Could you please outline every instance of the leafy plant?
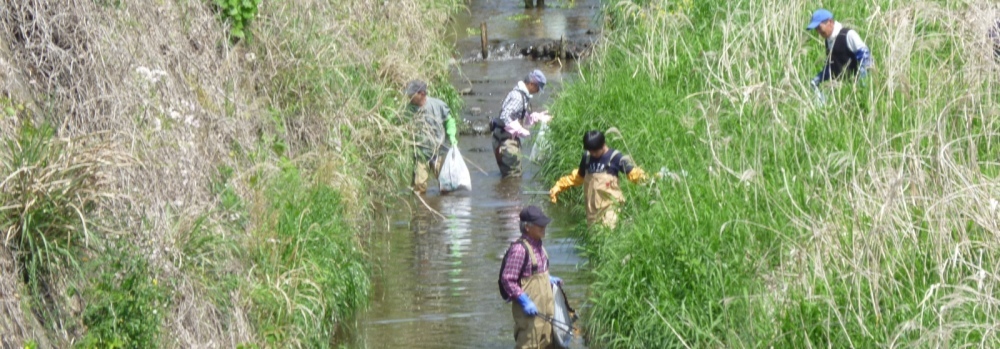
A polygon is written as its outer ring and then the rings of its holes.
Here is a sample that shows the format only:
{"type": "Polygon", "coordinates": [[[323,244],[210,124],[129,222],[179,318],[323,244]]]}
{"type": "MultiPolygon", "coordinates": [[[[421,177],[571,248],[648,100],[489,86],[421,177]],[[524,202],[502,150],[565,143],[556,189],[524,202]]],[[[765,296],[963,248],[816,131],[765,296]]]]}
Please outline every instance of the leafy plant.
{"type": "Polygon", "coordinates": [[[230,25],[230,35],[233,41],[239,41],[247,38],[249,33],[248,28],[251,22],[257,15],[261,0],[213,0],[216,8],[222,21],[230,25]]]}
{"type": "Polygon", "coordinates": [[[107,254],[103,265],[98,268],[101,272],[95,283],[84,293],[88,302],[83,314],[83,321],[87,328],[87,332],[79,344],[79,348],[153,348],[158,346],[160,326],[169,297],[166,291],[152,275],[143,257],[132,253],[119,251],[107,254]]]}

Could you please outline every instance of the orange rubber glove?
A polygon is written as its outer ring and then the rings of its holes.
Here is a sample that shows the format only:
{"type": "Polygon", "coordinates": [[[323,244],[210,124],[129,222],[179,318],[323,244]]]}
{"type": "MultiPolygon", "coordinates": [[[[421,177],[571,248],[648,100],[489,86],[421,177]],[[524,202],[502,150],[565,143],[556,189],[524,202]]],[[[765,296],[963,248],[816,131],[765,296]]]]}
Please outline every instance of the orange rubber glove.
{"type": "Polygon", "coordinates": [[[648,178],[644,171],[638,167],[634,167],[631,172],[628,173],[628,178],[630,182],[635,183],[645,182],[648,178]]]}
{"type": "Polygon", "coordinates": [[[556,183],[550,190],[550,199],[552,203],[557,203],[557,197],[559,193],[563,191],[572,187],[582,185],[584,182],[584,178],[578,174],[578,170],[573,170],[571,174],[563,177],[559,179],[556,183]]]}

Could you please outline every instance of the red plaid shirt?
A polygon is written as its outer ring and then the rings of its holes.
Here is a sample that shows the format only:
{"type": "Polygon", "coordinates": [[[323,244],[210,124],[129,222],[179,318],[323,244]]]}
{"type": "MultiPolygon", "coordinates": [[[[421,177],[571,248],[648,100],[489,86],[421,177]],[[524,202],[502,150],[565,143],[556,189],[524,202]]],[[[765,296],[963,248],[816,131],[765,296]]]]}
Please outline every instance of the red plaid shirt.
{"type": "MultiPolygon", "coordinates": [[[[523,291],[520,286],[520,279],[529,277],[533,274],[530,259],[527,255],[524,246],[519,241],[515,241],[506,252],[507,256],[505,257],[507,262],[502,272],[502,285],[507,293],[512,299],[516,299],[523,291]]],[[[536,273],[540,273],[548,271],[549,265],[548,261],[543,252],[542,241],[533,239],[523,234],[521,238],[528,242],[535,254],[538,265],[536,273]]]]}

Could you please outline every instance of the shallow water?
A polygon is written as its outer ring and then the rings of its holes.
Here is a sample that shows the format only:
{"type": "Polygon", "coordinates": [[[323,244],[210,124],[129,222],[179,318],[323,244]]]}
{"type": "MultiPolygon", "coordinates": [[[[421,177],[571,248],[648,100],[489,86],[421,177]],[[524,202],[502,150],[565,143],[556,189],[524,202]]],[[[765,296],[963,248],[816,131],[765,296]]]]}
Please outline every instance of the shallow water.
{"type": "MultiPolygon", "coordinates": [[[[460,137],[459,146],[470,166],[473,188],[471,192],[441,195],[434,188],[421,197],[430,208],[440,213],[444,218],[430,212],[419,199],[410,194],[403,195],[386,224],[388,231],[377,233],[372,254],[378,265],[374,279],[375,291],[371,307],[347,326],[349,334],[338,341],[349,346],[361,348],[509,348],[514,346],[510,305],[500,299],[497,282],[502,255],[511,241],[519,236],[517,215],[522,207],[532,204],[541,206],[554,219],[547,230],[545,245],[550,257],[551,273],[564,279],[569,300],[579,310],[585,311],[586,275],[580,269],[585,261],[576,254],[575,241],[568,232],[579,223],[569,220],[564,208],[547,207],[547,195],[524,194],[533,191],[547,191],[549,185],[533,179],[537,166],[526,161],[523,178],[501,179],[491,151],[491,138],[487,135],[460,137]]],[[[598,0],[567,2],[547,0],[548,8],[524,10],[522,0],[471,0],[468,12],[462,13],[453,23],[458,56],[452,70],[452,83],[460,90],[471,87],[471,94],[465,96],[465,109],[456,115],[473,122],[484,122],[497,113],[503,98],[526,73],[533,69],[541,69],[550,80],[545,91],[531,101],[535,111],[545,110],[548,99],[561,88],[563,81],[575,77],[578,72],[574,63],[562,64],[524,59],[503,50],[509,43],[540,38],[587,39],[589,30],[597,28],[598,0]],[[479,22],[487,22],[493,47],[490,60],[478,59],[480,49],[479,34],[465,28],[479,29],[479,22]]],[[[572,348],[585,348],[578,337],[572,348]]],[[[529,140],[523,150],[531,150],[529,140]]]]}

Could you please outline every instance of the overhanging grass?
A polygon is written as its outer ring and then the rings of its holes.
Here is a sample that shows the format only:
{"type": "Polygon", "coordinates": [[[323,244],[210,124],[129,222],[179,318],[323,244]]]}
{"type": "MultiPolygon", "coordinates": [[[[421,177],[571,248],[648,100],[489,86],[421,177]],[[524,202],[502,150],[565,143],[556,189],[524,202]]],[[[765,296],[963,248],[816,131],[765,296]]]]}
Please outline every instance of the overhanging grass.
{"type": "Polygon", "coordinates": [[[922,2],[900,6],[878,0],[831,8],[839,19],[858,29],[874,52],[877,68],[865,86],[848,83],[823,88],[830,101],[818,108],[807,84],[822,61],[822,42],[802,29],[815,4],[802,1],[676,4],[658,1],[611,1],[605,10],[611,29],[603,49],[583,70],[583,79],[567,87],[552,108],[557,116],[552,126],[555,156],[542,171],[553,180],[576,166],[583,131],[616,127],[625,137],[609,134],[610,145],[630,153],[657,181],[643,186],[626,185],[625,223],[617,230],[585,239],[595,265],[594,304],[589,323],[596,339],[613,347],[856,347],[995,343],[996,337],[987,331],[998,319],[989,291],[996,268],[989,248],[997,246],[988,199],[999,191],[992,182],[997,139],[990,115],[997,110],[996,83],[985,77],[995,73],[975,33],[976,23],[961,16],[979,5],[922,2]]]}
{"type": "Polygon", "coordinates": [[[353,229],[347,225],[342,217],[344,210],[338,194],[327,185],[306,183],[292,164],[286,164],[279,176],[271,181],[264,194],[268,199],[256,219],[260,220],[250,241],[248,255],[252,264],[255,282],[249,291],[251,300],[251,318],[264,342],[274,347],[326,347],[330,345],[336,323],[353,314],[368,301],[370,289],[369,269],[353,229]]]}

